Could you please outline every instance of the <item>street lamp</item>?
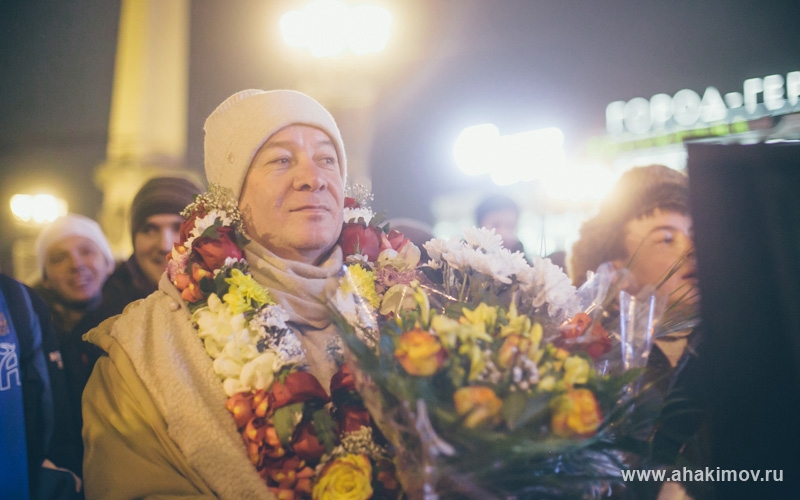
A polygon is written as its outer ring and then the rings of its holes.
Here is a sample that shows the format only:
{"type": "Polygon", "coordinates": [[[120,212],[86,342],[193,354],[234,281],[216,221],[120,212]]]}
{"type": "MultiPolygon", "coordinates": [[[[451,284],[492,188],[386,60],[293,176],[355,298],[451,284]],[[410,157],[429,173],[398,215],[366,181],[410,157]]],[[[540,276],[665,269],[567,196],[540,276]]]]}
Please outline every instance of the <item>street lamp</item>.
{"type": "Polygon", "coordinates": [[[68,211],[68,206],[66,201],[49,194],[14,194],[10,200],[10,208],[15,219],[23,223],[41,225],[51,222],[60,216],[66,215],[68,211]]]}
{"type": "Polygon", "coordinates": [[[351,6],[337,0],[314,0],[302,10],[289,12],[283,15],[280,21],[281,33],[289,46],[308,49],[313,56],[320,58],[339,55],[347,50],[356,55],[362,55],[380,52],[384,49],[388,42],[392,18],[391,12],[378,6],[366,5],[351,6]]]}

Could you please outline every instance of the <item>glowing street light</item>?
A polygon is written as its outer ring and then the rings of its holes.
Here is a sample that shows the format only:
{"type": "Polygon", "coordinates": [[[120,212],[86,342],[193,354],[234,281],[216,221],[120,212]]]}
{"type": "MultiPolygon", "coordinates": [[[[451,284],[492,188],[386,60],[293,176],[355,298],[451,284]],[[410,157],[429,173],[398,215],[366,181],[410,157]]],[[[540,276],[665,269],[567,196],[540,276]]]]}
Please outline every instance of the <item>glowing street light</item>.
{"type": "Polygon", "coordinates": [[[455,142],[453,152],[456,163],[463,172],[469,175],[490,174],[493,182],[498,185],[508,185],[523,181],[529,181],[542,178],[547,171],[564,163],[565,155],[563,148],[564,136],[560,129],[553,127],[528,131],[502,137],[494,124],[483,124],[465,128],[455,142]]]}
{"type": "Polygon", "coordinates": [[[392,18],[390,12],[381,7],[366,5],[350,6],[337,0],[314,0],[301,11],[290,11],[280,18],[280,27],[285,41],[290,46],[308,49],[313,56],[320,58],[338,55],[348,49],[356,55],[361,55],[379,52],[384,49],[388,41],[392,18]]]}
{"type": "Polygon", "coordinates": [[[68,211],[68,206],[66,201],[49,194],[38,194],[34,195],[26,194],[14,194],[10,200],[10,208],[15,219],[24,223],[45,224],[51,222],[60,216],[66,215],[68,211]]]}

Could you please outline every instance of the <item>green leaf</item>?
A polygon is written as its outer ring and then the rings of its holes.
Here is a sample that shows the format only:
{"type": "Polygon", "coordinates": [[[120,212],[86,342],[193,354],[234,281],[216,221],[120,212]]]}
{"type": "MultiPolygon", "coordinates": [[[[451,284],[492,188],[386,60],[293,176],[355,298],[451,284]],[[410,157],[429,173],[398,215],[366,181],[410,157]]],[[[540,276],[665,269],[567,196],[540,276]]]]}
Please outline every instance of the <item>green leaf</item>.
{"type": "Polygon", "coordinates": [[[337,426],[335,422],[328,412],[325,408],[320,408],[313,413],[313,424],[318,439],[325,447],[327,452],[330,453],[335,446],[337,426]]]}
{"type": "Polygon", "coordinates": [[[504,400],[501,412],[509,427],[513,431],[531,422],[542,418],[548,410],[550,396],[546,394],[538,395],[533,397],[521,392],[516,392],[508,395],[504,400]]]}
{"type": "Polygon", "coordinates": [[[230,285],[225,281],[228,276],[228,272],[220,272],[215,276],[214,281],[214,288],[208,293],[212,292],[216,293],[220,299],[229,291],[230,285]]]}
{"type": "Polygon", "coordinates": [[[207,237],[212,239],[217,240],[220,238],[216,225],[212,225],[207,228],[204,231],[200,236],[201,237],[207,237]]]}
{"type": "Polygon", "coordinates": [[[217,287],[215,283],[212,279],[205,275],[198,283],[201,291],[207,294],[214,293],[217,291],[217,287]]]}
{"type": "Polygon", "coordinates": [[[273,418],[273,423],[277,434],[281,442],[285,446],[290,445],[292,436],[295,429],[302,419],[303,407],[303,403],[296,403],[279,408],[275,412],[273,418]]]}

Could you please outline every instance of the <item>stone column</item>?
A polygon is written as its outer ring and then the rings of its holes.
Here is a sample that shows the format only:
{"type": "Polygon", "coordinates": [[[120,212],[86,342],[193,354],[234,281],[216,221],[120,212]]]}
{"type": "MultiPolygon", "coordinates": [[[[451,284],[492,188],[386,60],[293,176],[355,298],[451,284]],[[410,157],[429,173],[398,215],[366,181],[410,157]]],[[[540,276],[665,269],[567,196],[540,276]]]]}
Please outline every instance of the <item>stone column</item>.
{"type": "Polygon", "coordinates": [[[144,182],[155,173],[184,168],[185,162],[187,127],[189,25],[190,8],[189,0],[123,0],[116,56],[106,161],[97,167],[94,181],[105,193],[99,219],[117,259],[127,258],[133,250],[130,235],[129,208],[133,197],[144,182]]]}

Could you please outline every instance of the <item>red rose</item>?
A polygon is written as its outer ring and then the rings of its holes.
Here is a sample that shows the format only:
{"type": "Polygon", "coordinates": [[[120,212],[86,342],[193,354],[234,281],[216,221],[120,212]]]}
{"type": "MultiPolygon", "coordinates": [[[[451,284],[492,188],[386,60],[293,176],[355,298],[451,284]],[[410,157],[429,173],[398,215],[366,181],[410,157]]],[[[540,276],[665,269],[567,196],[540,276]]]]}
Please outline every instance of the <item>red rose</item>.
{"type": "Polygon", "coordinates": [[[381,249],[382,250],[391,248],[392,249],[399,252],[410,240],[404,236],[404,234],[396,230],[391,230],[388,235],[381,233],[382,240],[381,249]]]}
{"type": "Polygon", "coordinates": [[[200,237],[194,240],[192,247],[201,257],[204,263],[208,269],[219,269],[224,265],[226,258],[242,259],[243,253],[233,238],[233,228],[227,227],[217,227],[218,237],[217,239],[209,237],[200,237]]]}
{"type": "Polygon", "coordinates": [[[355,381],[354,376],[348,365],[344,364],[337,373],[333,375],[330,385],[330,390],[332,395],[340,391],[355,391],[355,381]]]}
{"type": "Polygon", "coordinates": [[[351,209],[360,208],[361,206],[354,198],[350,197],[345,197],[344,204],[344,208],[349,208],[351,209]]]}
{"type": "Polygon", "coordinates": [[[193,216],[188,219],[184,221],[181,225],[179,233],[179,240],[181,243],[181,245],[189,239],[191,231],[194,229],[196,217],[193,216]]]}
{"type": "Polygon", "coordinates": [[[325,446],[319,441],[313,426],[309,421],[296,427],[292,443],[292,447],[299,458],[306,461],[314,461],[319,459],[326,450],[325,446]]]}
{"type": "Polygon", "coordinates": [[[273,385],[271,398],[272,402],[271,407],[275,409],[291,404],[301,402],[305,402],[316,398],[328,402],[328,397],[318,380],[308,372],[298,371],[289,374],[283,382],[277,380],[273,385]]]}
{"type": "Polygon", "coordinates": [[[381,249],[381,238],[382,232],[378,228],[371,226],[366,227],[357,223],[345,223],[340,238],[340,243],[342,247],[345,257],[357,254],[362,254],[367,256],[368,260],[372,262],[376,260],[381,249]]]}
{"type": "Polygon", "coordinates": [[[336,411],[336,420],[341,432],[352,432],[357,431],[363,427],[370,427],[372,423],[371,417],[368,411],[362,406],[340,405],[336,411]]]}

